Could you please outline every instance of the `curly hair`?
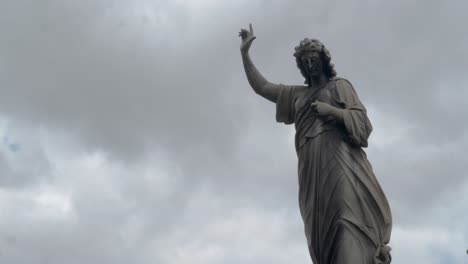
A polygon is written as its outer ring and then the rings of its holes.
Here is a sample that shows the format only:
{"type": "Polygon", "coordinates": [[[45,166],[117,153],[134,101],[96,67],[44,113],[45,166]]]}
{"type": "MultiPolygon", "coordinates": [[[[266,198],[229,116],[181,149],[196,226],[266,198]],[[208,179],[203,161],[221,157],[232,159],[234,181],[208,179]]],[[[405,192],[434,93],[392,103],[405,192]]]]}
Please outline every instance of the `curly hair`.
{"type": "Polygon", "coordinates": [[[330,53],[323,44],[317,39],[312,39],[306,38],[301,41],[299,45],[295,47],[295,51],[294,56],[296,57],[296,61],[297,65],[301,72],[301,74],[306,78],[305,83],[310,86],[311,85],[309,77],[306,73],[305,69],[303,68],[302,63],[300,58],[303,53],[307,51],[316,51],[320,53],[321,57],[324,67],[324,72],[327,78],[334,78],[337,74],[334,68],[334,64],[331,63],[331,57],[330,53]]]}

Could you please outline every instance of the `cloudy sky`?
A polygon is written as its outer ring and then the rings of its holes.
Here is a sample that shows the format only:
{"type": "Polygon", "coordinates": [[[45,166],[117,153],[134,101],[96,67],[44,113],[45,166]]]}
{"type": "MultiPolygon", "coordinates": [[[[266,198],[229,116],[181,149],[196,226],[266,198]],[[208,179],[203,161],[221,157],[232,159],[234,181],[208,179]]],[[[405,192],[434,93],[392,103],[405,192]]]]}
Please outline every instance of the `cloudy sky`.
{"type": "Polygon", "coordinates": [[[394,221],[391,243],[394,263],[468,263],[468,160],[466,153],[468,146],[468,35],[466,29],[466,1],[303,0],[299,1],[261,0],[218,1],[214,0],[80,0],[0,0],[0,263],[51,263],[222,264],[253,263],[257,264],[310,263],[297,200],[297,160],[293,144],[294,128],[275,122],[275,105],[254,94],[246,80],[240,57],[238,31],[252,22],[257,37],[251,49],[252,58],[259,69],[272,83],[303,84],[292,54],[295,46],[305,37],[320,38],[330,50],[338,75],[351,81],[368,110],[374,129],[366,153],[391,205],[394,221]]]}

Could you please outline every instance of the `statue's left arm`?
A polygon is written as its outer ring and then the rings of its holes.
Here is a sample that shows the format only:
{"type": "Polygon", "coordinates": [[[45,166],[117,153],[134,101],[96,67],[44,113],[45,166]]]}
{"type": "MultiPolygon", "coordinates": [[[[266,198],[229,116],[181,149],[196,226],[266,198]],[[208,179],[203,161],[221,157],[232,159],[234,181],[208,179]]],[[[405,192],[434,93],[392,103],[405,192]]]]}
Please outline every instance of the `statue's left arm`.
{"type": "Polygon", "coordinates": [[[368,139],[372,131],[372,126],[367,114],[366,108],[364,106],[361,102],[351,83],[344,79],[336,79],[337,103],[341,109],[336,110],[340,113],[342,123],[343,123],[349,138],[350,142],[354,145],[362,147],[368,147],[368,139]]]}
{"type": "Polygon", "coordinates": [[[356,146],[367,147],[368,143],[367,141],[372,131],[372,126],[368,118],[366,109],[365,108],[359,99],[353,87],[350,82],[344,79],[338,79],[335,81],[336,87],[336,94],[335,103],[340,107],[336,107],[324,102],[315,101],[311,105],[312,109],[320,116],[332,116],[340,123],[344,125],[350,143],[356,146]]]}

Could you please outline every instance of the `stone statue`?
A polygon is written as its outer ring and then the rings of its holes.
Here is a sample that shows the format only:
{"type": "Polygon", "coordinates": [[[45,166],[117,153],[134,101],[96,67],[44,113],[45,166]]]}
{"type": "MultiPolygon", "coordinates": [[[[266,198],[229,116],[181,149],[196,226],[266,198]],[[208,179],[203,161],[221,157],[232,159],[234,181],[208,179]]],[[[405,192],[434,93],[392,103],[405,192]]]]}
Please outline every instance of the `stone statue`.
{"type": "Polygon", "coordinates": [[[242,40],[240,49],[245,70],[249,84],[257,94],[276,104],[276,120],[285,124],[294,124],[296,129],[295,146],[298,158],[299,205],[304,225],[310,255],[314,264],[387,264],[391,262],[389,242],[392,224],[391,211],[387,200],[375,176],[371,166],[363,149],[368,145],[367,140],[372,130],[365,108],[359,99],[354,88],[348,80],[336,77],[336,72],[329,52],[319,40],[306,38],[296,47],[294,55],[299,69],[305,79],[305,85],[287,85],[270,83],[260,73],[252,62],[248,51],[255,37],[250,23],[250,30],[242,29],[239,34],[242,40]]]}

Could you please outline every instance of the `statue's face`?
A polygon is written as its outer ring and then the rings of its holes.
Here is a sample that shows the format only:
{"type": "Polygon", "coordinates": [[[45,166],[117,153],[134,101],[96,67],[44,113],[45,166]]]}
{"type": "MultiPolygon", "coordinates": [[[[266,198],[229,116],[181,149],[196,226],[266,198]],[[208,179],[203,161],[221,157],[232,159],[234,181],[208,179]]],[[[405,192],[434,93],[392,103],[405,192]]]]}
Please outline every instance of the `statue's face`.
{"type": "Polygon", "coordinates": [[[300,59],[301,59],[302,66],[309,77],[315,78],[321,75],[323,71],[323,63],[321,59],[320,53],[317,51],[307,51],[302,54],[300,59]]]}

